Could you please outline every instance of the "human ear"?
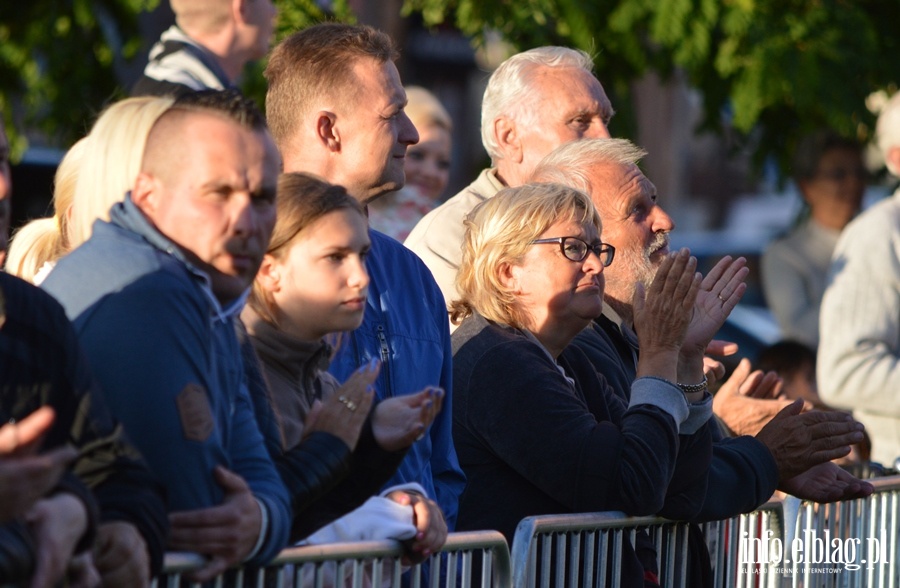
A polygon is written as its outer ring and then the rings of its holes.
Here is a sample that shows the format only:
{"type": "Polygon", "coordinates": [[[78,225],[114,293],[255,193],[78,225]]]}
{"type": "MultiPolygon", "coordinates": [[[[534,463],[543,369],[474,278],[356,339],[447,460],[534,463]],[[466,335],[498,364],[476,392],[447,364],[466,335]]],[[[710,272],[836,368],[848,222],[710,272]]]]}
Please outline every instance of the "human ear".
{"type": "Polygon", "coordinates": [[[256,279],[265,290],[271,292],[278,292],[280,288],[281,275],[278,261],[270,254],[265,254],[257,274],[256,279]]]}
{"type": "Polygon", "coordinates": [[[325,110],[317,112],[315,124],[317,138],[329,151],[336,152],[340,150],[341,141],[339,131],[337,127],[337,118],[335,114],[325,110]]]}
{"type": "Polygon", "coordinates": [[[506,289],[515,292],[517,292],[519,288],[519,282],[518,277],[521,270],[520,266],[513,265],[507,262],[503,262],[498,265],[497,273],[500,284],[506,289]]]}
{"type": "Polygon", "coordinates": [[[235,22],[240,23],[244,23],[248,20],[246,13],[247,13],[249,0],[232,0],[232,15],[235,22]]]}
{"type": "Polygon", "coordinates": [[[501,116],[494,120],[493,126],[494,134],[504,159],[507,159],[515,163],[521,163],[524,157],[523,152],[517,131],[517,126],[514,120],[506,116],[501,116]]]}
{"type": "Polygon", "coordinates": [[[140,172],[137,177],[131,192],[131,198],[133,203],[146,215],[152,218],[159,205],[159,193],[161,189],[161,184],[158,179],[145,172],[140,172]]]}

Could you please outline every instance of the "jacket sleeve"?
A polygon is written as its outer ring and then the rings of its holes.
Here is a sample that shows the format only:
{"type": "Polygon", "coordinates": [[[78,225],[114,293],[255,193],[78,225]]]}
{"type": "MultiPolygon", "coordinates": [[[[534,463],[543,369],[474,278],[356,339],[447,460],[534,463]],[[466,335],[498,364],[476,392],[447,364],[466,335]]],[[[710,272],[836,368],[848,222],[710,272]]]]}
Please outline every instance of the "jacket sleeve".
{"type": "Polygon", "coordinates": [[[430,435],[432,446],[431,465],[437,503],[441,506],[449,531],[453,531],[456,525],[459,499],[466,485],[466,478],[459,463],[453,440],[452,431],[453,409],[452,405],[453,375],[452,352],[449,329],[449,321],[443,297],[434,285],[434,301],[431,306],[434,312],[434,319],[442,337],[443,363],[439,384],[445,392],[441,411],[436,417],[431,427],[430,435]]]}
{"type": "Polygon", "coordinates": [[[724,439],[713,444],[713,458],[710,465],[708,490],[701,510],[695,518],[693,522],[704,522],[729,518],[742,513],[750,512],[770,499],[776,488],[778,480],[778,471],[775,462],[767,448],[754,438],[746,436],[724,439]]]}
{"type": "MultiPolygon", "coordinates": [[[[666,488],[662,506],[657,514],[675,520],[690,520],[700,511],[707,491],[708,474],[712,450],[711,396],[707,395],[702,401],[688,405],[688,417],[680,423],[677,450],[672,476],[666,488]]],[[[603,402],[613,422],[623,422],[628,407],[609,385],[604,375],[595,371],[593,361],[586,356],[580,346],[569,346],[562,355],[569,360],[569,369],[578,370],[586,394],[591,388],[584,383],[589,379],[598,383],[603,402]],[[577,367],[581,361],[586,367],[577,367]]],[[[654,379],[646,378],[632,383],[629,397],[645,395],[647,382],[655,384],[654,379]]],[[[602,414],[603,409],[591,408],[595,415],[602,414]]],[[[655,394],[658,383],[649,391],[655,394]]],[[[589,399],[589,408],[593,405],[589,399]]],[[[648,399],[653,402],[653,396],[648,399]]]]}
{"type": "MultiPolygon", "coordinates": [[[[621,510],[631,515],[648,515],[657,513],[664,504],[665,492],[673,473],[678,445],[678,425],[672,414],[650,403],[635,403],[628,408],[619,424],[608,421],[599,422],[575,392],[572,386],[537,346],[530,344],[502,344],[493,347],[477,360],[468,382],[457,382],[457,387],[466,386],[467,408],[463,419],[482,443],[513,469],[545,493],[575,512],[621,510]]],[[[679,389],[659,382],[658,395],[669,401],[681,400],[685,419],[687,406],[679,389]]]]}
{"type": "Polygon", "coordinates": [[[274,558],[288,543],[292,516],[291,501],[286,487],[265,447],[263,438],[258,428],[252,404],[246,387],[242,385],[237,400],[233,417],[231,442],[229,446],[229,455],[232,461],[233,470],[245,479],[253,492],[255,498],[266,507],[268,511],[266,537],[258,550],[247,563],[254,564],[263,564],[274,558]]]}
{"type": "Polygon", "coordinates": [[[264,446],[245,386],[237,342],[230,325],[213,325],[207,302],[192,283],[173,273],[157,272],[147,275],[84,311],[75,321],[83,345],[110,408],[159,479],[167,486],[171,510],[190,510],[218,505],[224,496],[212,473],[220,464],[242,476],[268,513],[268,534],[253,563],[275,555],[287,542],[290,514],[287,493],[264,446]]]}
{"type": "Polygon", "coordinates": [[[360,506],[373,495],[377,495],[388,479],[392,476],[405,455],[407,451],[387,452],[378,446],[372,431],[371,417],[365,424],[355,451],[351,455],[342,441],[327,433],[317,432],[300,444],[296,450],[306,446],[313,436],[318,435],[330,438],[331,442],[339,444],[341,449],[349,455],[342,473],[346,474],[329,486],[330,490],[304,510],[295,510],[295,518],[291,536],[291,542],[298,541],[360,506]]]}

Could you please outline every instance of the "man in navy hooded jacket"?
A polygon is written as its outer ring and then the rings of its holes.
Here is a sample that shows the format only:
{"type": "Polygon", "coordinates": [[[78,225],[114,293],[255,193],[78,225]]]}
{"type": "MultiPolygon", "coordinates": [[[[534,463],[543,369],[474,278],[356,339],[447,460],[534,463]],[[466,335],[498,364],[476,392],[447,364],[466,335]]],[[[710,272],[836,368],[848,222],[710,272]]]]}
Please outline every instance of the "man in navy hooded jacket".
{"type": "Polygon", "coordinates": [[[129,196],[111,209],[110,222],[97,221],[89,241],[60,261],[43,286],[60,301],[74,324],[110,407],[168,491],[172,532],[168,548],[204,553],[210,560],[194,577],[202,582],[239,563],[261,564],[276,555],[287,541],[291,516],[289,496],[265,448],[246,388],[235,321],[267,246],[275,218],[274,198],[280,158],[260,114],[237,96],[227,105],[176,105],[159,118],[148,137],[141,169],[129,196]]]}

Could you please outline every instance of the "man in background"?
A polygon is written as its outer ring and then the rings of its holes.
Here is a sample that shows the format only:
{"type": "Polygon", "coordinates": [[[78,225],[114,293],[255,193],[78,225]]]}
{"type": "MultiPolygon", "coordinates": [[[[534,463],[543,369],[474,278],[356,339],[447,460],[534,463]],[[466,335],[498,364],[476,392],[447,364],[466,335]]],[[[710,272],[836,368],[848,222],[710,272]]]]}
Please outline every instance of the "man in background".
{"type": "Polygon", "coordinates": [[[132,89],[132,96],[149,95],[181,95],[187,92],[208,89],[222,90],[232,88],[247,63],[263,58],[268,52],[277,12],[272,0],[169,0],[177,23],[165,31],[150,52],[149,61],[142,75],[132,89]]]}

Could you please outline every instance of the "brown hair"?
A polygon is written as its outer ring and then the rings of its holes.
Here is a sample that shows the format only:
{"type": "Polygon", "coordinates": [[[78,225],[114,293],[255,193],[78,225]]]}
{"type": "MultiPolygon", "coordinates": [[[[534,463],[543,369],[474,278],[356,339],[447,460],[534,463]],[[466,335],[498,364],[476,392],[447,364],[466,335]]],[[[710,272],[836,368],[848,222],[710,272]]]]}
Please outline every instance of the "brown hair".
{"type": "Polygon", "coordinates": [[[333,23],[322,23],[297,32],[283,40],[271,53],[264,74],[268,84],[266,100],[266,115],[273,137],[281,150],[296,131],[299,121],[317,97],[326,96],[341,98],[353,95],[354,83],[353,65],[359,58],[370,58],[382,63],[395,60],[398,56],[389,35],[368,26],[333,23]]]}
{"type": "MultiPolygon", "coordinates": [[[[324,216],[337,210],[352,209],[365,216],[362,206],[341,186],[331,184],[316,176],[305,173],[285,173],[279,176],[276,201],[277,219],[266,254],[281,260],[294,241],[305,229],[324,216]]],[[[272,301],[270,295],[260,286],[258,281],[254,281],[248,303],[259,316],[271,324],[275,324],[272,301]]]]}

